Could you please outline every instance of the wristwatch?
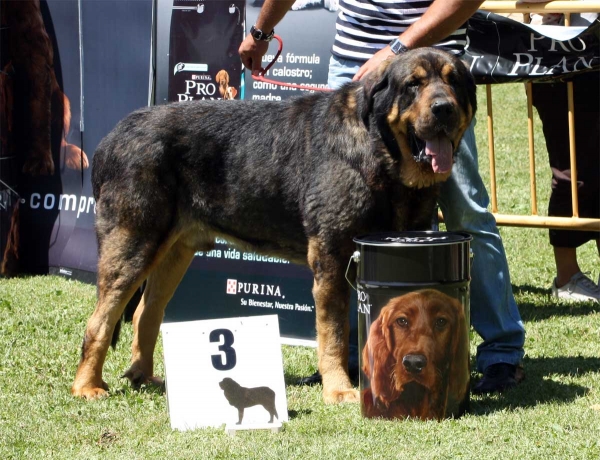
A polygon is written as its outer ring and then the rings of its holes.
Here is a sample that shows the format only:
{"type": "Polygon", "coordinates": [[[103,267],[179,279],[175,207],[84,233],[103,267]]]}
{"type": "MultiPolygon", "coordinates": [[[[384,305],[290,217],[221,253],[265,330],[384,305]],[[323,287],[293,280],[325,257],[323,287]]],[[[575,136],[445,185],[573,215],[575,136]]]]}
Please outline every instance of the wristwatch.
{"type": "Polygon", "coordinates": [[[250,33],[255,40],[259,41],[263,41],[270,42],[274,35],[274,29],[269,33],[267,34],[253,25],[250,30],[250,33]]]}
{"type": "Polygon", "coordinates": [[[391,49],[392,52],[396,55],[409,51],[409,47],[408,49],[398,38],[395,38],[395,39],[391,41],[389,45],[391,49]]]}

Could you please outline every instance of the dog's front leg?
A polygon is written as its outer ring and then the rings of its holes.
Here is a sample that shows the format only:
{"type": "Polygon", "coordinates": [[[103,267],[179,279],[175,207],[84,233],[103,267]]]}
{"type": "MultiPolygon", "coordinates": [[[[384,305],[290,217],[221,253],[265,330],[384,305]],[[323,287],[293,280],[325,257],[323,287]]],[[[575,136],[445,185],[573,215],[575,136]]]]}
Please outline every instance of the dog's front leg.
{"type": "Polygon", "coordinates": [[[359,401],[359,392],[353,388],[347,373],[349,341],[349,288],[344,277],[344,267],[338,257],[333,256],[322,249],[323,245],[316,240],[311,240],[309,246],[308,261],[314,275],[313,293],[316,306],[316,319],[319,367],[323,382],[323,398],[326,403],[353,402],[359,401]]]}

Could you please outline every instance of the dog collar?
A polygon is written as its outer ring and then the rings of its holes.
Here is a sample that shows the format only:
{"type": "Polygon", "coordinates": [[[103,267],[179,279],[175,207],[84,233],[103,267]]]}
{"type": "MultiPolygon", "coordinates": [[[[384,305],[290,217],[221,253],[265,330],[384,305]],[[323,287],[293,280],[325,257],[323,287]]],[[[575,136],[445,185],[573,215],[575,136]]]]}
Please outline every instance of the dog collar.
{"type": "Polygon", "coordinates": [[[261,30],[257,28],[253,25],[250,30],[250,33],[255,40],[259,41],[263,41],[270,42],[274,35],[274,28],[270,33],[266,34],[261,30]]]}
{"type": "Polygon", "coordinates": [[[395,38],[395,39],[391,41],[389,45],[392,52],[396,55],[409,51],[409,47],[408,49],[398,38],[395,38]]]}

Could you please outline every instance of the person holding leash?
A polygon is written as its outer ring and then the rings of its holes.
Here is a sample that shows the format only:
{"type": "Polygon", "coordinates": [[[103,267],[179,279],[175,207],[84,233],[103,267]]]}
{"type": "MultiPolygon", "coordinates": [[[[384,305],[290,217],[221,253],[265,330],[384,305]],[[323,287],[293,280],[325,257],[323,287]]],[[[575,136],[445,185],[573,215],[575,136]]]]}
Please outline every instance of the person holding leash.
{"type": "MultiPolygon", "coordinates": [[[[459,147],[451,176],[443,185],[438,201],[448,230],[469,232],[473,237],[472,246],[474,254],[471,287],[471,324],[484,341],[477,348],[477,370],[484,375],[472,389],[475,394],[501,392],[517,385],[524,375],[521,368],[525,331],[512,291],[507,260],[501,239],[493,215],[487,210],[489,198],[478,170],[478,162],[473,123],[467,130],[459,147]]],[[[414,48],[426,46],[438,46],[458,55],[462,54],[466,41],[466,22],[483,2],[479,0],[424,0],[418,1],[340,0],[335,36],[329,67],[328,85],[334,90],[350,80],[359,80],[379,66],[384,60],[414,48]]],[[[295,0],[265,0],[257,21],[238,49],[243,63],[255,76],[261,72],[261,58],[266,52],[275,27],[290,9],[295,0]]],[[[355,378],[358,374],[357,320],[351,315],[349,374],[355,378]]],[[[307,384],[320,382],[319,373],[301,380],[307,384]]]]}

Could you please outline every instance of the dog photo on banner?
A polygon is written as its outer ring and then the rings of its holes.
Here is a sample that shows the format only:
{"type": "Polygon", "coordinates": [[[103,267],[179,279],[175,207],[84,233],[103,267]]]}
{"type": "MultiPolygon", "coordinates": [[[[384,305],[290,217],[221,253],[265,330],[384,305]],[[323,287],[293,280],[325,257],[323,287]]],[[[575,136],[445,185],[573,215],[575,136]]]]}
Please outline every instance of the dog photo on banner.
{"type": "Polygon", "coordinates": [[[182,0],[173,0],[171,16],[169,51],[169,101],[186,101],[208,99],[240,99],[242,78],[242,66],[236,51],[244,35],[245,1],[239,0],[226,1],[210,0],[199,3],[182,0]]]}

